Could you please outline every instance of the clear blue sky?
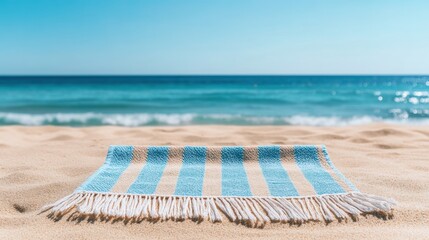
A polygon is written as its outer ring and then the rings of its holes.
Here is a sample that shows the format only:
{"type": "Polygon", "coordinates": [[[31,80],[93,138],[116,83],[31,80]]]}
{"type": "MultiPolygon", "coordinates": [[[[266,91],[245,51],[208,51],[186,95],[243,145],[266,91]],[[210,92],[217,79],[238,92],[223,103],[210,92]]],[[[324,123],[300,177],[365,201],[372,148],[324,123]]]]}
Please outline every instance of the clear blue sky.
{"type": "Polygon", "coordinates": [[[358,1],[306,0],[301,1],[273,0],[169,0],[14,0],[0,0],[0,74],[408,74],[429,74],[429,0],[362,0],[358,1]]]}

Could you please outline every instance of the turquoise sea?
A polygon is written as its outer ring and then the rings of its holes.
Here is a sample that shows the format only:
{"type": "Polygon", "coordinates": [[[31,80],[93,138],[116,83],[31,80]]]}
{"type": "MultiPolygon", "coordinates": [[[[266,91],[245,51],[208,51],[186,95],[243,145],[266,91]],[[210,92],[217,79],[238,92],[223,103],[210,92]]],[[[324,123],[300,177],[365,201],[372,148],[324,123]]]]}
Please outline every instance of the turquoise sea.
{"type": "Polygon", "coordinates": [[[420,124],[429,124],[429,76],[72,76],[27,76],[23,77],[3,76],[0,80],[0,125],[56,125],[79,126],[114,125],[129,126],[164,125],[221,124],[254,125],[310,125],[325,126],[359,124],[384,121],[389,122],[420,124]]]}

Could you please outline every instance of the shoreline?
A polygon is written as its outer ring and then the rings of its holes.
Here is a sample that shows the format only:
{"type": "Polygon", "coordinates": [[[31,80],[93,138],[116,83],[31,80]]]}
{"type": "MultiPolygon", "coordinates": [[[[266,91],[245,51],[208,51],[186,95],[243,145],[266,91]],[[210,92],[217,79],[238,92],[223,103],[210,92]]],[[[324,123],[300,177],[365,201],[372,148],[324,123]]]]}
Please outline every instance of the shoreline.
{"type": "Polygon", "coordinates": [[[388,127],[408,127],[427,128],[429,131],[429,124],[425,124],[410,122],[398,122],[380,121],[378,122],[374,122],[358,124],[338,125],[302,125],[296,124],[292,125],[282,124],[284,125],[268,124],[248,125],[226,124],[200,124],[166,125],[146,125],[136,126],[114,125],[91,125],[83,126],[61,125],[54,125],[50,124],[44,125],[26,125],[18,124],[4,125],[0,125],[0,129],[4,128],[12,127],[17,128],[69,128],[76,129],[81,128],[85,129],[90,128],[128,128],[132,129],[145,128],[185,128],[218,127],[234,127],[253,128],[266,127],[289,128],[295,127],[302,128],[339,128],[368,127],[379,127],[383,128],[388,127]]]}
{"type": "Polygon", "coordinates": [[[429,236],[429,231],[426,227],[429,223],[429,180],[426,175],[429,170],[428,150],[429,146],[429,126],[376,123],[376,124],[330,127],[290,126],[225,126],[221,125],[125,127],[117,126],[67,127],[53,126],[0,126],[0,192],[2,199],[0,206],[0,235],[1,239],[16,238],[58,238],[73,237],[103,239],[116,237],[137,238],[142,236],[156,238],[235,238],[239,237],[268,238],[281,238],[286,235],[300,239],[343,237],[352,238],[423,238],[429,236]],[[253,145],[276,144],[326,144],[334,165],[363,193],[374,194],[395,199],[398,203],[392,220],[382,220],[372,216],[362,217],[356,222],[334,222],[326,225],[322,223],[309,223],[299,226],[283,224],[269,224],[263,229],[251,229],[228,222],[213,224],[206,222],[199,224],[189,221],[177,223],[171,221],[155,223],[143,222],[139,224],[70,222],[65,220],[54,222],[42,214],[37,216],[38,210],[44,205],[55,201],[69,194],[103,163],[109,145],[253,145]]]}

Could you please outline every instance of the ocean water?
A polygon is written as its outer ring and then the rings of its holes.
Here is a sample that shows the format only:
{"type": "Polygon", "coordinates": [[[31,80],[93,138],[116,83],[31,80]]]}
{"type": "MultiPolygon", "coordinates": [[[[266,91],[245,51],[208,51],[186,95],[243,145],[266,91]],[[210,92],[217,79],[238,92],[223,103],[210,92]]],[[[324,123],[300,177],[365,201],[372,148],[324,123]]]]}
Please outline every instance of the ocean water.
{"type": "Polygon", "coordinates": [[[129,126],[166,125],[221,124],[250,125],[301,125],[332,126],[381,122],[392,122],[418,124],[429,124],[429,76],[119,76],[63,77],[59,76],[19,77],[0,77],[0,125],[56,125],[79,126],[114,125],[129,126]]]}

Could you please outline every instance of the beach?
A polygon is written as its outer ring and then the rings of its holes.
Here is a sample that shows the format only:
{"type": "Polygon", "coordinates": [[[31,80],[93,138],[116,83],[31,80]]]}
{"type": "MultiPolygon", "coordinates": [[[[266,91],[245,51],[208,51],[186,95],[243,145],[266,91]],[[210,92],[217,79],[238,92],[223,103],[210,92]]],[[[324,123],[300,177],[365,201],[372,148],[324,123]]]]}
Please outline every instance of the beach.
{"type": "Polygon", "coordinates": [[[184,238],[206,239],[215,238],[289,238],[300,239],[335,238],[360,239],[364,238],[393,239],[423,239],[429,236],[429,166],[428,152],[429,146],[429,127],[414,125],[375,123],[371,124],[337,127],[284,126],[223,126],[217,125],[189,126],[137,127],[136,128],[112,126],[89,127],[27,126],[0,126],[0,239],[74,238],[89,239],[98,239],[167,238],[171,239],[184,238]],[[308,223],[300,226],[276,223],[267,225],[264,229],[252,229],[226,221],[214,224],[208,222],[196,223],[191,221],[179,222],[170,221],[154,223],[144,222],[137,224],[68,221],[64,218],[56,222],[50,219],[44,214],[37,214],[42,206],[55,201],[71,193],[89,176],[102,165],[109,145],[262,145],[265,144],[325,144],[336,167],[363,192],[393,198],[398,202],[393,219],[385,220],[371,216],[361,217],[358,222],[308,223]]]}
{"type": "Polygon", "coordinates": [[[429,1],[231,1],[122,1],[102,0],[84,1],[0,1],[0,240],[17,239],[380,239],[429,239],[429,70],[428,19],[429,1]]]}

